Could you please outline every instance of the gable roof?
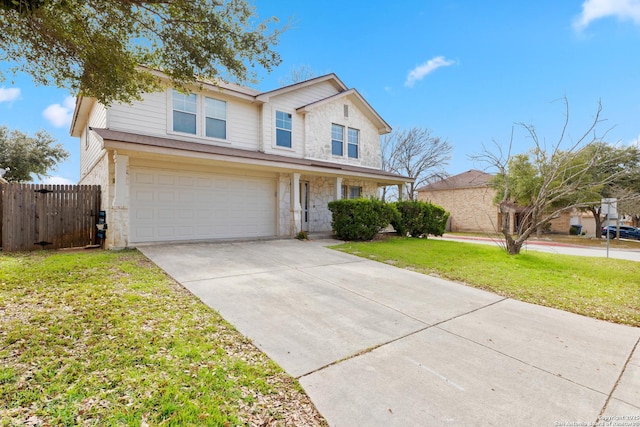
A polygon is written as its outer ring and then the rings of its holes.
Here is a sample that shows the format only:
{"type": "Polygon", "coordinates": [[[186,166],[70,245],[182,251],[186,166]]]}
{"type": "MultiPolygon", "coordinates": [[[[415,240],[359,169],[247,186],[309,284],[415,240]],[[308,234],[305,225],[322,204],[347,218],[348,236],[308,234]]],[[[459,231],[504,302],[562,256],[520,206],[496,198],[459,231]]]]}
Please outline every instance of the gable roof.
{"type": "MultiPolygon", "coordinates": [[[[347,95],[376,125],[380,134],[391,133],[391,128],[360,94],[354,89],[350,89],[339,79],[335,73],[331,73],[265,92],[260,92],[254,89],[222,81],[217,82],[199,81],[200,87],[206,90],[213,91],[217,90],[247,101],[261,103],[268,102],[271,97],[297,90],[327,81],[332,84],[339,93],[327,98],[298,108],[297,111],[304,113],[314,107],[347,95]]],[[[78,96],[70,128],[70,135],[80,137],[86,121],[79,122],[80,115],[86,118],[96,99],[78,96]]],[[[158,70],[148,70],[161,78],[166,80],[166,76],[158,70]]]]}
{"type": "Polygon", "coordinates": [[[273,90],[264,92],[256,96],[256,100],[266,102],[272,97],[310,86],[327,81],[333,84],[336,89],[341,92],[345,91],[349,88],[333,73],[329,74],[296,83],[273,90]]]}
{"type": "Polygon", "coordinates": [[[418,192],[423,191],[434,191],[449,190],[467,188],[475,188],[488,187],[490,181],[494,176],[492,174],[477,170],[471,170],[452,176],[442,180],[427,185],[417,189],[418,192]]]}
{"type": "Polygon", "coordinates": [[[357,90],[352,88],[323,99],[319,100],[296,109],[297,112],[301,113],[305,113],[310,111],[317,107],[339,99],[347,97],[360,109],[361,109],[370,120],[375,123],[380,134],[391,133],[391,127],[371,106],[361,95],[357,90]]]}

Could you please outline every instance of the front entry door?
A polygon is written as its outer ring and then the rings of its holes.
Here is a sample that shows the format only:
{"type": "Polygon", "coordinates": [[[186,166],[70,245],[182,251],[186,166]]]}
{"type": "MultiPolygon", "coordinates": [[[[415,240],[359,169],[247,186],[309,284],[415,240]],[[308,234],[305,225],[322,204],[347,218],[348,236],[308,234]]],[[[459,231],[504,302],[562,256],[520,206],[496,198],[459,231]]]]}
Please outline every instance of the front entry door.
{"type": "Polygon", "coordinates": [[[301,225],[302,231],[309,231],[309,182],[301,181],[300,184],[300,202],[302,211],[301,212],[301,225]]]}

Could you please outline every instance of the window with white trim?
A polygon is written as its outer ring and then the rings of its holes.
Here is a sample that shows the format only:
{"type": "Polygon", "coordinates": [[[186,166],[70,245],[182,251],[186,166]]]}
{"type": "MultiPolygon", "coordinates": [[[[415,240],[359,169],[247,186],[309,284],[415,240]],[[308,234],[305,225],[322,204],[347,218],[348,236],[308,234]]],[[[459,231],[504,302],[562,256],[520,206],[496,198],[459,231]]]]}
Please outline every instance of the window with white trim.
{"type": "Polygon", "coordinates": [[[343,156],[344,136],[344,126],[339,125],[335,124],[332,124],[331,139],[331,149],[332,155],[337,156],[343,156]]]}
{"type": "Polygon", "coordinates": [[[196,94],[185,94],[175,90],[173,90],[172,102],[173,118],[173,131],[177,132],[193,134],[197,134],[197,98],[196,94]]]}
{"type": "Polygon", "coordinates": [[[276,146],[283,147],[292,148],[292,114],[280,111],[276,111],[276,146]]]}
{"type": "Polygon", "coordinates": [[[348,128],[348,158],[358,158],[359,154],[359,130],[351,128],[348,128]]]}
{"type": "Polygon", "coordinates": [[[206,97],[204,98],[205,106],[205,136],[220,139],[226,139],[226,115],[227,103],[217,99],[206,97]]]}

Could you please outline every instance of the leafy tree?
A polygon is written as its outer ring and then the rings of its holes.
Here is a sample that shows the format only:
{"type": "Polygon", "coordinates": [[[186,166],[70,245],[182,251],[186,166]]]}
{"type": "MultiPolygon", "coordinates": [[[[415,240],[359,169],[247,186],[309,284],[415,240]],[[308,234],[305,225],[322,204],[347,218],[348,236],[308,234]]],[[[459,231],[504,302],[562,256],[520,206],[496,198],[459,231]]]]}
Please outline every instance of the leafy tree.
{"type": "MultiPolygon", "coordinates": [[[[635,206],[640,198],[640,150],[635,147],[622,147],[601,143],[593,143],[582,152],[585,157],[595,159],[595,165],[589,172],[590,178],[595,184],[588,189],[584,189],[567,202],[586,200],[593,201],[585,209],[593,215],[595,222],[596,230],[600,230],[604,219],[602,213],[601,198],[618,198],[619,213],[633,215],[635,206]]],[[[596,232],[596,237],[601,238],[600,233],[596,232]]]]}
{"type": "Polygon", "coordinates": [[[83,0],[0,0],[0,61],[12,63],[11,72],[23,71],[31,75],[37,83],[67,88],[73,93],[93,97],[107,105],[113,102],[129,102],[140,97],[141,93],[153,91],[161,87],[161,82],[153,70],[161,70],[176,87],[183,89],[197,79],[214,81],[221,79],[239,82],[254,81],[257,75],[253,69],[257,64],[269,71],[280,63],[279,55],[270,48],[277,42],[280,31],[267,28],[276,18],[254,24],[254,9],[244,0],[226,0],[218,2],[207,0],[105,0],[88,2],[83,0]]]}
{"type": "Polygon", "coordinates": [[[483,147],[483,153],[472,158],[484,162],[498,171],[497,179],[492,183],[498,191],[497,201],[501,216],[500,230],[505,238],[505,249],[510,254],[518,254],[525,241],[545,224],[563,212],[575,209],[585,209],[599,202],[603,189],[613,185],[628,176],[628,169],[624,167],[625,155],[618,152],[612,153],[609,147],[593,134],[598,124],[602,107],[599,103],[597,112],[593,121],[585,133],[575,141],[565,144],[566,131],[569,121],[569,105],[564,99],[566,112],[563,129],[558,139],[549,146],[539,138],[534,126],[521,123],[517,125],[524,129],[526,134],[534,143],[533,149],[523,155],[512,155],[513,133],[506,154],[498,144],[495,153],[483,147]],[[515,204],[523,208],[520,224],[515,230],[515,235],[511,234],[510,214],[514,209],[515,204]]]}
{"type": "MultiPolygon", "coordinates": [[[[411,183],[407,189],[407,195],[410,200],[415,200],[417,196],[417,189],[431,181],[442,178],[446,175],[444,168],[448,163],[453,148],[446,139],[440,137],[432,136],[431,129],[414,127],[408,130],[397,130],[383,137],[381,146],[382,166],[384,170],[412,178],[416,181],[411,183]]],[[[383,191],[382,199],[388,198],[386,187],[383,191]]]]}
{"type": "Polygon", "coordinates": [[[61,144],[53,145],[56,140],[45,131],[39,131],[32,137],[17,130],[10,131],[6,126],[0,126],[0,167],[7,170],[4,178],[10,182],[25,182],[32,181],[32,172],[39,178],[48,176],[48,171],[53,170],[58,163],[66,159],[70,155],[61,144]]]}

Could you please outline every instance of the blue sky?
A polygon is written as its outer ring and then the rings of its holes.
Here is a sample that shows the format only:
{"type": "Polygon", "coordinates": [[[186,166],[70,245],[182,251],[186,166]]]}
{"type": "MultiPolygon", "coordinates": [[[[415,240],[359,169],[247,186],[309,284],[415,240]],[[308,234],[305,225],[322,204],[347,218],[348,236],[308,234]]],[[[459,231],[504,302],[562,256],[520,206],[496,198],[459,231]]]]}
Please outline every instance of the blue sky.
{"type": "MultiPolygon", "coordinates": [[[[539,0],[535,2],[503,1],[387,1],[349,2],[333,0],[258,0],[254,3],[260,18],[277,17],[289,26],[276,48],[284,62],[269,75],[263,74],[257,88],[263,90],[276,89],[292,69],[303,66],[313,69],[317,74],[336,73],[347,86],[356,88],[393,128],[423,127],[431,129],[434,135],[446,138],[454,148],[453,157],[445,169],[451,174],[487,166],[468,159],[495,141],[504,146],[508,143],[514,123],[534,124],[541,139],[553,142],[558,138],[564,119],[563,96],[570,102],[570,119],[567,140],[576,139],[590,125],[600,99],[603,108],[599,133],[607,132],[607,141],[626,145],[636,143],[640,133],[640,0],[539,0]]],[[[54,182],[77,182],[79,175],[79,141],[67,135],[74,102],[67,91],[33,85],[29,77],[21,75],[0,83],[0,125],[32,133],[40,129],[47,130],[72,153],[71,158],[54,172],[54,182]]],[[[525,151],[533,143],[516,127],[514,146],[517,151],[525,151]]]]}

